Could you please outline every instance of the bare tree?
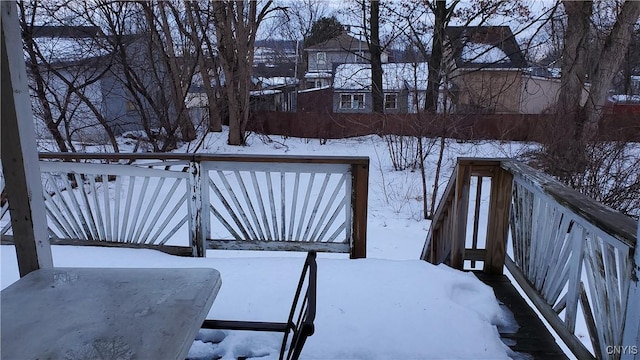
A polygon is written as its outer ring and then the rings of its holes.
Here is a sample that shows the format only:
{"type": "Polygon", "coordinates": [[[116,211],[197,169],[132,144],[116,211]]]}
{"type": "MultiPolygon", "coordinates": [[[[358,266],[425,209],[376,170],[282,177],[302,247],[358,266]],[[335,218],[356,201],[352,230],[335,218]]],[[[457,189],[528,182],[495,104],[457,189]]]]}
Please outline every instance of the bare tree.
{"type": "Polygon", "coordinates": [[[75,27],[57,19],[59,9],[35,1],[18,3],[25,50],[31,81],[31,88],[35,96],[36,114],[42,119],[61,152],[76,151],[74,141],[99,141],[98,128],[103,130],[114,151],[118,151],[119,147],[113,130],[96,103],[97,87],[101,78],[110,70],[111,60],[110,56],[96,56],[96,51],[99,47],[102,34],[93,27],[75,27]],[[60,54],[55,54],[54,44],[61,39],[45,39],[45,50],[37,40],[39,36],[48,37],[47,31],[51,32],[51,36],[55,36],[55,28],[75,45],[70,49],[56,49],[64,53],[77,52],[76,57],[70,54],[68,59],[59,58],[60,54]],[[37,19],[46,18],[55,27],[44,27],[36,25],[37,19]],[[89,133],[92,139],[85,139],[89,133]]]}
{"type": "Polygon", "coordinates": [[[562,40],[562,52],[561,67],[562,71],[561,86],[555,111],[556,117],[555,123],[548,125],[552,128],[569,128],[569,136],[559,132],[551,133],[545,144],[546,170],[562,178],[570,177],[575,173],[583,171],[590,161],[584,148],[590,142],[596,140],[599,121],[602,115],[603,106],[615,75],[619,70],[630,43],[634,25],[640,16],[640,2],[632,1],[620,2],[621,6],[613,11],[613,20],[610,25],[594,22],[594,2],[590,1],[580,2],[562,1],[565,23],[562,40]],[[585,102],[583,93],[587,93],[585,102]]]}
{"type": "Polygon", "coordinates": [[[225,90],[227,95],[229,114],[229,133],[228,144],[233,145],[245,145],[245,133],[250,111],[249,94],[251,87],[251,78],[254,53],[254,45],[258,28],[267,14],[277,8],[271,8],[272,0],[265,1],[259,5],[258,1],[240,0],[234,1],[228,0],[212,1],[212,7],[218,47],[218,52],[224,73],[225,90]]]}

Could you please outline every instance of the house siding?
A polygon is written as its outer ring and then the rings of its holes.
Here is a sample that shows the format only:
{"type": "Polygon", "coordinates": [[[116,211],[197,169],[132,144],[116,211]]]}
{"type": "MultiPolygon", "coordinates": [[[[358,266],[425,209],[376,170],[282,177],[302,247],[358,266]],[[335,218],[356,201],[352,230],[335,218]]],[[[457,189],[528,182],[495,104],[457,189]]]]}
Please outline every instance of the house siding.
{"type": "Polygon", "coordinates": [[[483,112],[501,114],[516,114],[520,112],[522,72],[518,70],[488,70],[483,70],[466,72],[455,76],[453,83],[457,85],[459,92],[458,100],[456,104],[456,112],[483,112]]]}
{"type": "MultiPolygon", "coordinates": [[[[354,63],[365,63],[369,61],[368,56],[368,52],[365,53],[363,58],[351,52],[347,51],[317,50],[308,50],[308,72],[333,72],[333,64],[354,63]],[[326,54],[326,62],[323,64],[319,64],[317,54],[323,52],[326,54]]],[[[361,51],[368,51],[368,49],[364,49],[361,51]]]]}

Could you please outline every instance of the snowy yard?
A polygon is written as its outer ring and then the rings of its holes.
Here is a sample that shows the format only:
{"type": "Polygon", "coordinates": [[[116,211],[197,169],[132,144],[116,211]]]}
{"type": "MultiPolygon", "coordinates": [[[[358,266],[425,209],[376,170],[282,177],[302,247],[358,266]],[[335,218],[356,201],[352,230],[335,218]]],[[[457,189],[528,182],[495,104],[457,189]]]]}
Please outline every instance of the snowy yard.
{"type": "MultiPolygon", "coordinates": [[[[491,290],[472,275],[441,266],[434,266],[419,259],[430,221],[421,220],[422,204],[421,179],[418,171],[393,171],[384,139],[374,136],[342,140],[330,140],[323,146],[316,140],[275,137],[267,138],[253,135],[247,147],[230,147],[226,145],[226,133],[208,135],[197,152],[213,153],[370,156],[370,168],[367,259],[350,260],[343,254],[318,254],[318,304],[315,334],[309,338],[302,353],[303,359],[449,359],[453,358],[484,359],[508,358],[510,351],[500,340],[496,327],[510,322],[500,309],[491,290]]],[[[209,251],[206,258],[182,258],[148,250],[53,246],[54,265],[68,267],[214,267],[222,274],[223,285],[208,318],[261,321],[285,321],[304,259],[304,254],[298,253],[209,251]]],[[[208,330],[200,333],[189,354],[193,359],[277,358],[282,334],[208,330]]],[[[447,146],[441,185],[442,190],[457,157],[510,157],[521,153],[528,146],[515,143],[451,143],[447,146]]],[[[2,246],[1,285],[3,289],[19,278],[14,251],[11,246],[2,246]]],[[[432,183],[437,155],[436,149],[427,159],[427,181],[432,183]]],[[[192,145],[179,151],[194,151],[192,145]]]]}

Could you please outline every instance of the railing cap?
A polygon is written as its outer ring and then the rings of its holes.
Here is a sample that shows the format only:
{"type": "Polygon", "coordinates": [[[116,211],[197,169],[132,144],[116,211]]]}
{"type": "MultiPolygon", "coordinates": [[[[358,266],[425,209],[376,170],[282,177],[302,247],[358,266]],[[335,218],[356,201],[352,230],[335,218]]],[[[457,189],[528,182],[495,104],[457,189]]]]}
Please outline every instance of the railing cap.
{"type": "Polygon", "coordinates": [[[619,212],[577,191],[568,187],[549,175],[540,171],[538,171],[519,161],[510,159],[502,161],[501,167],[506,170],[529,181],[534,186],[550,196],[556,201],[586,219],[594,225],[622,242],[626,245],[632,248],[636,247],[637,238],[636,229],[636,221],[630,217],[619,212]]]}
{"type": "Polygon", "coordinates": [[[304,163],[327,164],[342,164],[347,163],[353,165],[369,165],[369,157],[365,156],[323,156],[301,155],[262,155],[240,154],[204,154],[198,153],[194,154],[164,153],[65,153],[45,152],[39,154],[40,159],[81,160],[88,160],[92,159],[101,160],[169,160],[204,161],[252,162],[260,162],[269,163],[273,162],[284,163],[304,163]]]}

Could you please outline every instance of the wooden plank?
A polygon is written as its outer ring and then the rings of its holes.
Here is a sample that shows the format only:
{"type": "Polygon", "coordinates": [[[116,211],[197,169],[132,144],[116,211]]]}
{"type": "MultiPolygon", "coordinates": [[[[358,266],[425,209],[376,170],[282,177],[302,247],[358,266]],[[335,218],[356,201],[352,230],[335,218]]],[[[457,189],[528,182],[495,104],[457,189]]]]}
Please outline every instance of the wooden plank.
{"type": "Polygon", "coordinates": [[[289,323],[269,322],[246,321],[224,320],[207,320],[202,323],[202,328],[207,329],[235,330],[242,331],[250,331],[273,332],[287,332],[290,328],[289,323]]]}
{"type": "Polygon", "coordinates": [[[464,265],[464,253],[466,238],[466,231],[468,214],[470,182],[470,167],[458,165],[456,173],[456,184],[454,206],[454,214],[453,235],[451,239],[451,249],[450,266],[457,269],[462,269],[464,265]]]}
{"type": "Polygon", "coordinates": [[[364,164],[352,165],[352,222],[352,240],[350,257],[354,259],[357,258],[366,258],[366,252],[367,218],[368,196],[369,164],[364,164]]]}
{"type": "Polygon", "coordinates": [[[508,237],[512,195],[513,176],[506,171],[497,167],[491,182],[491,188],[489,208],[489,215],[486,239],[487,257],[484,263],[484,271],[490,274],[502,274],[506,252],[506,245],[508,237]]]}
{"type": "Polygon", "coordinates": [[[107,160],[111,161],[124,160],[180,160],[201,162],[202,161],[237,162],[280,163],[317,164],[336,164],[365,165],[369,165],[369,157],[361,156],[310,156],[302,155],[298,156],[294,155],[246,155],[224,154],[190,154],[168,153],[159,154],[157,153],[39,153],[40,159],[81,160],[107,160]]]}
{"type": "Polygon", "coordinates": [[[201,163],[191,162],[189,165],[189,204],[188,208],[189,222],[189,238],[191,245],[192,255],[195,257],[207,257],[205,241],[208,235],[205,231],[206,227],[204,217],[209,217],[209,207],[203,204],[209,204],[209,193],[205,192],[206,199],[203,198],[203,188],[209,188],[208,185],[209,174],[203,168],[201,163]]]}
{"type": "MultiPolygon", "coordinates": [[[[482,194],[482,190],[483,176],[478,176],[476,184],[476,193],[474,205],[473,225],[472,242],[472,249],[477,249],[478,237],[479,224],[480,210],[480,206],[482,194]]],[[[475,260],[471,260],[471,268],[475,268],[475,260]]],[[[487,246],[485,242],[485,248],[487,246]]],[[[465,253],[466,251],[469,249],[465,249],[465,253]]]]}
{"type": "MultiPolygon", "coordinates": [[[[517,291],[505,275],[492,275],[481,272],[473,272],[479,279],[492,288],[498,301],[508,311],[512,313],[517,324],[517,330],[511,327],[507,328],[498,327],[501,336],[514,352],[531,356],[535,359],[567,359],[567,357],[558,345],[553,337],[542,321],[517,291]]],[[[530,358],[525,355],[517,358],[530,358]]]]}
{"type": "Polygon", "coordinates": [[[517,265],[507,256],[505,259],[505,264],[508,270],[534,305],[552,327],[558,334],[576,357],[581,360],[596,359],[586,348],[581,342],[558,316],[550,305],[542,298],[525,277],[517,265]]]}
{"type": "MultiPolygon", "coordinates": [[[[100,241],[79,239],[59,238],[54,237],[50,239],[51,245],[72,246],[87,246],[104,247],[123,248],[144,249],[157,250],[172,255],[188,257],[193,255],[190,247],[182,246],[145,244],[116,242],[108,241],[100,241]]],[[[14,237],[10,235],[3,235],[1,240],[0,245],[15,245],[14,237]]]]}
{"type": "Polygon", "coordinates": [[[449,180],[442,196],[438,204],[434,215],[431,221],[430,227],[426,237],[421,256],[421,259],[434,263],[438,257],[437,250],[442,238],[442,232],[440,228],[446,225],[446,212],[450,209],[455,192],[456,177],[452,175],[449,180]]]}
{"type": "Polygon", "coordinates": [[[464,260],[477,261],[485,261],[485,259],[487,255],[487,250],[485,249],[468,249],[468,247],[465,251],[464,256],[464,260]]]}
{"type": "Polygon", "coordinates": [[[54,267],[50,248],[40,172],[39,168],[31,101],[27,84],[27,76],[16,3],[12,1],[1,3],[1,42],[1,92],[4,98],[0,107],[1,146],[0,150],[5,181],[5,190],[9,197],[12,230],[16,240],[16,250],[20,276],[23,277],[35,270],[54,267]]]}
{"type": "Polygon", "coordinates": [[[228,250],[252,250],[275,251],[295,251],[306,252],[310,251],[340,253],[349,253],[353,250],[348,243],[328,242],[289,241],[270,241],[248,240],[207,239],[207,249],[228,250]]]}
{"type": "Polygon", "coordinates": [[[626,303],[625,321],[624,325],[622,345],[632,347],[622,355],[622,360],[636,360],[640,359],[640,321],[637,320],[640,319],[640,251],[638,238],[640,240],[640,221],[638,227],[634,254],[632,259],[630,259],[631,265],[630,269],[631,273],[631,279],[627,296],[626,303]]]}
{"type": "Polygon", "coordinates": [[[633,219],[610,208],[574,190],[567,187],[547,174],[537,171],[526,165],[517,161],[507,160],[502,163],[502,167],[520,178],[522,182],[530,184],[548,195],[561,205],[566,207],[575,213],[603,231],[612,236],[629,247],[635,247],[636,229],[636,223],[633,219]]]}

